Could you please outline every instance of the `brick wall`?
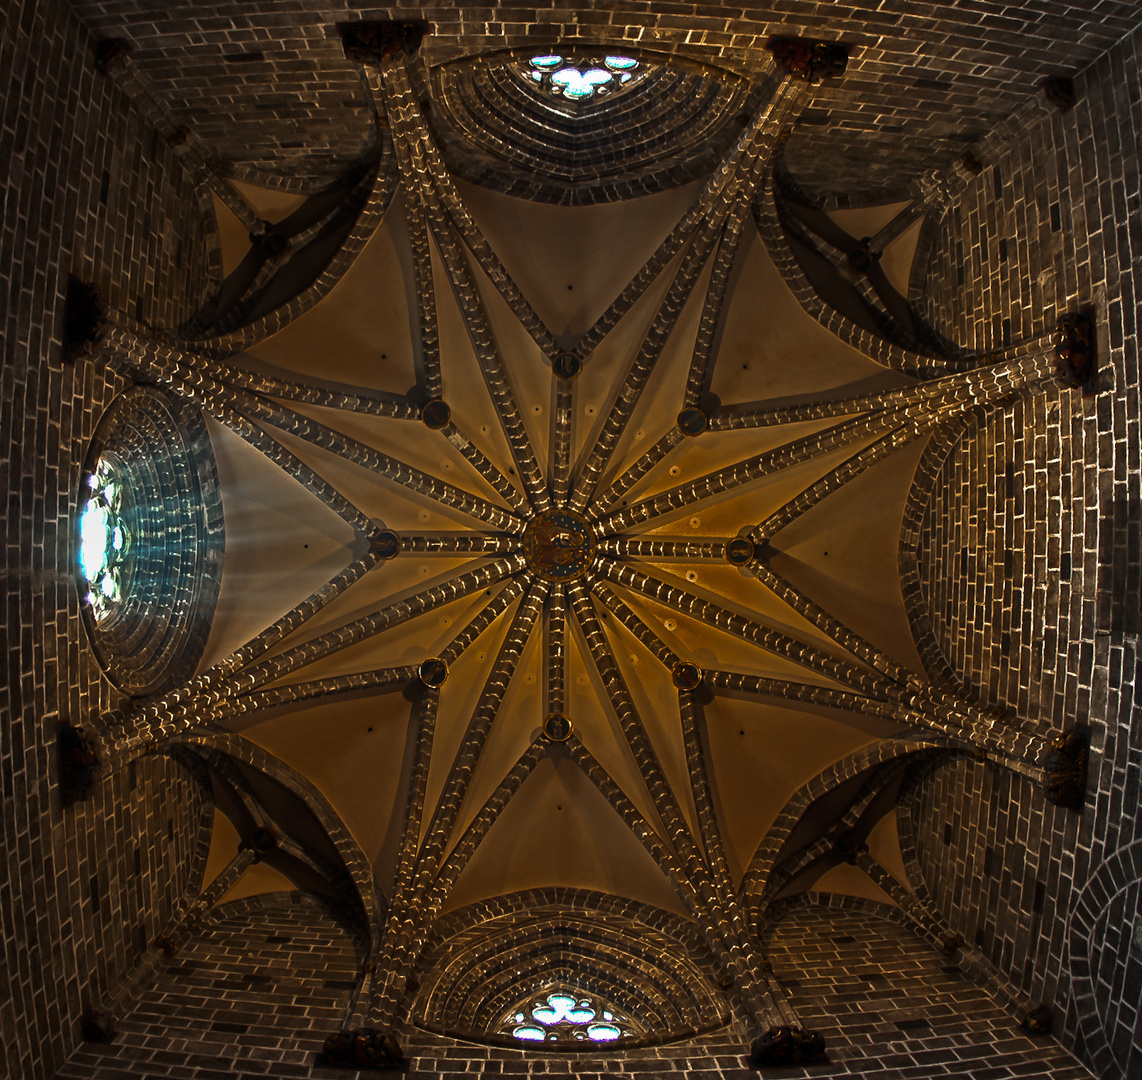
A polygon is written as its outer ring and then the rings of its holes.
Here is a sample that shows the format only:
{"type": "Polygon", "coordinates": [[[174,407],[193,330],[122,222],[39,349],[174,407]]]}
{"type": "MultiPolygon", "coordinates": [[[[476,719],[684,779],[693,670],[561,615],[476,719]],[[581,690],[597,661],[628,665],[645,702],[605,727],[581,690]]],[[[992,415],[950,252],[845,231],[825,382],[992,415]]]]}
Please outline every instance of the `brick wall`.
{"type": "Polygon", "coordinates": [[[790,1075],[874,1075],[880,1080],[910,1077],[960,1076],[1085,1078],[1091,1075],[1053,1040],[1034,1040],[1022,1034],[1013,1018],[929,946],[903,928],[867,910],[829,910],[811,907],[793,911],[778,922],[769,938],[768,954],[778,980],[787,988],[804,1027],[824,1034],[832,1068],[800,1072],[793,1070],[790,1075]]]}
{"type": "Polygon", "coordinates": [[[56,1076],[61,1080],[102,1076],[266,1076],[268,1064],[274,1077],[307,1076],[325,1035],[339,1028],[359,967],[355,940],[341,925],[301,894],[278,894],[284,906],[263,908],[260,901],[227,905],[215,922],[160,967],[118,1024],[119,1035],[111,1044],[82,1044],[56,1076]]]}
{"type": "Polygon", "coordinates": [[[151,759],[105,782],[87,805],[61,811],[55,769],[55,726],[60,717],[78,721],[112,703],[112,694],[90,657],[80,620],[71,553],[79,470],[87,441],[102,410],[120,387],[87,362],[64,368],[57,361],[67,271],[100,284],[112,304],[158,324],[184,319],[202,292],[203,249],[195,201],[165,143],[155,139],[91,65],[91,40],[61,1],[8,3],[0,17],[0,154],[7,176],[0,244],[4,299],[0,304],[0,487],[5,492],[3,615],[0,632],[6,674],[0,693],[0,817],[6,878],[0,893],[0,967],[4,972],[0,1009],[6,1075],[24,1078],[48,1077],[78,1039],[78,1015],[137,960],[143,939],[159,930],[194,875],[203,810],[195,780],[168,759],[151,759]]]}
{"type": "MultiPolygon", "coordinates": [[[[814,189],[837,194],[901,191],[938,163],[951,164],[969,145],[1015,110],[1046,74],[1076,71],[1102,54],[1138,23],[1137,5],[1127,0],[1107,0],[1095,10],[1080,0],[1049,0],[1022,7],[996,0],[916,7],[907,3],[853,0],[842,11],[816,0],[787,0],[775,9],[707,3],[678,5],[602,0],[551,5],[511,2],[490,6],[433,0],[410,7],[402,4],[374,5],[360,17],[426,17],[435,27],[421,50],[430,64],[504,48],[549,48],[562,41],[603,42],[651,57],[690,57],[754,76],[769,64],[766,42],[774,34],[805,34],[852,45],[853,61],[844,79],[820,85],[787,152],[794,175],[814,189]]],[[[137,63],[178,117],[219,154],[239,164],[286,173],[302,186],[328,182],[361,152],[371,119],[359,81],[344,57],[334,24],[347,17],[345,6],[314,0],[249,0],[151,8],[143,19],[134,0],[72,0],[74,8],[99,37],[129,37],[137,63]]]]}
{"type": "MultiPolygon", "coordinates": [[[[1080,820],[1034,813],[1034,798],[1015,782],[961,763],[937,769],[919,800],[934,830],[920,843],[948,863],[928,870],[929,880],[950,920],[968,926],[952,888],[975,869],[994,879],[980,886],[986,946],[999,960],[1009,955],[1018,981],[1025,961],[1016,944],[1040,933],[1026,903],[1030,882],[1044,882],[1057,919],[1068,921],[1080,891],[1105,862],[1138,838],[1140,744],[1134,697],[1142,672],[1137,645],[1142,581],[1137,283],[1142,262],[1138,133],[1142,120],[1136,72],[1142,55],[1142,33],[1135,33],[1076,79],[1079,102],[1069,113],[1043,112],[1031,127],[992,141],[984,171],[968,185],[946,219],[928,269],[928,315],[942,332],[966,347],[984,350],[1034,336],[1053,326],[1057,312],[1095,304],[1102,361],[1102,392],[1089,398],[1068,390],[980,416],[949,450],[933,486],[918,564],[938,645],[971,693],[1054,728],[1081,721],[1092,725],[1091,801],[1080,820]],[[1011,843],[1004,833],[1016,819],[1004,805],[1011,798],[1031,807],[1027,847],[1011,843]],[[944,844],[944,822],[953,822],[953,836],[944,844]]],[[[1137,1009],[1137,987],[1111,979],[1068,1004],[1065,1038],[1093,1053],[1108,1042],[1101,1017],[1137,1009]]],[[[1060,990],[1040,981],[1043,994],[1066,998],[1075,941],[1062,948],[1057,926],[1033,947],[1059,964],[1060,990]]],[[[1105,1069],[1108,1076],[1127,1075],[1121,1053],[1105,1069]]]]}
{"type": "MultiPolygon", "coordinates": [[[[120,1022],[118,1039],[110,1045],[83,1044],[58,1074],[59,1080],[164,1075],[190,1080],[224,1076],[237,1080],[265,1076],[330,1078],[347,1074],[316,1065],[324,1035],[341,1025],[360,963],[356,941],[320,907],[299,893],[237,902],[221,909],[215,922],[158,970],[120,1022]]],[[[781,1072],[789,1077],[866,1075],[874,1067],[882,1080],[963,1075],[1050,1077],[1054,1080],[1086,1080],[1091,1075],[1053,1041],[1028,1039],[987,995],[906,930],[849,898],[850,907],[793,909],[769,934],[769,957],[807,1027],[824,1033],[828,1041],[828,1064],[781,1072]]],[[[597,1077],[629,1074],[694,1075],[742,1080],[758,1075],[745,1067],[746,1035],[731,1026],[714,1034],[664,1047],[631,1051],[564,1054],[486,1047],[408,1029],[401,1034],[413,1078],[449,1080],[477,1072],[597,1077]]]]}
{"type": "Polygon", "coordinates": [[[917,873],[930,895],[936,897],[951,929],[961,934],[969,947],[986,958],[1036,1004],[1042,1002],[1061,1014],[1066,1007],[1069,990],[1066,968],[1067,929],[1076,849],[1083,831],[1080,816],[1048,804],[1034,782],[1001,768],[958,756],[946,757],[910,778],[899,813],[908,817],[907,832],[914,840],[916,862],[909,861],[909,873],[917,873]]]}

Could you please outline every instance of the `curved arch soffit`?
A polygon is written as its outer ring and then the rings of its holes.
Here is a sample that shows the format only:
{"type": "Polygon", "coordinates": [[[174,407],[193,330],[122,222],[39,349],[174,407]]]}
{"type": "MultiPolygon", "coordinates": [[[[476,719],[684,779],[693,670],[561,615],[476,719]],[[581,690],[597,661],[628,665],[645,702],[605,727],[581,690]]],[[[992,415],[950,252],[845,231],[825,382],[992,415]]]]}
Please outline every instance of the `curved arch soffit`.
{"type": "Polygon", "coordinates": [[[309,780],[275,756],[239,734],[197,728],[180,735],[164,746],[165,753],[181,746],[193,752],[198,747],[214,750],[256,770],[301,799],[325,832],[353,882],[369,924],[370,937],[377,938],[387,904],[366,855],[326,798],[309,780]]]}
{"type": "Polygon", "coordinates": [[[753,885],[759,876],[772,868],[778,854],[803,816],[818,799],[853,779],[879,766],[901,758],[944,747],[938,742],[922,739],[882,739],[865,746],[835,763],[799,788],[763,837],[743,875],[738,894],[739,903],[747,904],[754,894],[753,885]]]}
{"type": "Polygon", "coordinates": [[[779,212],[776,170],[770,167],[754,204],[754,220],[760,237],[773,263],[803,310],[837,338],[884,367],[923,379],[948,374],[974,366],[974,362],[968,359],[928,356],[897,345],[886,337],[860,326],[837,308],[827,303],[811,282],[794,253],[779,212]]]}

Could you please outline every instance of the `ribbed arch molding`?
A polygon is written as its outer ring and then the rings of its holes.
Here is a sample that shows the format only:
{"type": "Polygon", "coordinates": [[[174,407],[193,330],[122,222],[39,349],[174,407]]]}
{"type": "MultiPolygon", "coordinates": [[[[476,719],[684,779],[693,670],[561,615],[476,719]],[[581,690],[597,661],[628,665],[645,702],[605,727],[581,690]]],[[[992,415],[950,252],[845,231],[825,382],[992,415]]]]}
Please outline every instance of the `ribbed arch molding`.
{"type": "Polygon", "coordinates": [[[524,1001],[555,988],[577,989],[613,1006],[635,1023],[637,1043],[661,1043],[718,1027],[728,1021],[728,1004],[709,976],[713,964],[697,936],[680,919],[654,908],[593,893],[553,902],[540,891],[501,899],[491,908],[486,901],[442,923],[425,954],[413,1015],[417,1025],[440,1034],[520,1046],[512,1037],[499,1035],[504,1017],[524,1001]]]}
{"type": "Polygon", "coordinates": [[[213,450],[201,412],[168,392],[154,386],[138,386],[114,400],[101,418],[88,449],[76,499],[74,546],[78,587],[83,597],[99,587],[87,581],[79,568],[84,506],[92,490],[92,478],[102,466],[115,488],[123,554],[117,569],[121,594],[116,602],[102,613],[88,601],[79,606],[92,651],[107,677],[120,690],[134,696],[150,695],[190,678],[204,650],[217,599],[225,543],[223,513],[213,450]]]}
{"type": "Polygon", "coordinates": [[[514,70],[541,49],[443,64],[432,72],[432,125],[450,169],[467,180],[519,197],[568,205],[583,205],[635,197],[671,188],[707,175],[757,107],[764,87],[713,67],[664,61],[626,49],[620,51],[655,67],[629,92],[576,104],[559,102],[526,85],[514,70]]]}

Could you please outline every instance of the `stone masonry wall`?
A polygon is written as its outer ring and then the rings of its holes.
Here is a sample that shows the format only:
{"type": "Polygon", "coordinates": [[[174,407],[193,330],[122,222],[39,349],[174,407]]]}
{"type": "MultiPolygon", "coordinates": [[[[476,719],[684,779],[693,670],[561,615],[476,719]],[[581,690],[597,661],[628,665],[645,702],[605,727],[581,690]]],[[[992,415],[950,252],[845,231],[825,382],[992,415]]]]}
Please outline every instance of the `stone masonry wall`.
{"type": "MultiPolygon", "coordinates": [[[[1058,313],[1093,303],[1097,317],[1102,389],[1095,397],[1064,390],[981,417],[951,449],[932,488],[919,568],[939,646],[968,689],[985,701],[1056,727],[1089,722],[1092,728],[1091,800],[1080,818],[1060,829],[1052,813],[1028,824],[1039,880],[1046,880],[1050,901],[1067,921],[1098,868],[1139,839],[1136,814],[1142,775],[1142,724],[1138,724],[1135,697],[1142,675],[1138,638],[1142,593],[1142,520],[1137,333],[1138,285],[1142,271],[1142,197],[1140,185],[1142,106],[1137,74],[1142,57],[1142,32],[1137,32],[1077,78],[1078,104],[1067,113],[1051,112],[995,148],[946,218],[928,269],[927,314],[942,332],[967,348],[986,350],[1049,331],[1058,313]]],[[[936,787],[922,796],[934,829],[924,847],[950,859],[991,850],[995,861],[981,871],[1003,879],[984,890],[990,910],[982,917],[996,926],[1021,906],[1026,851],[1003,834],[1011,815],[970,810],[965,799],[995,797],[971,779],[969,796],[955,791],[953,776],[934,776],[936,787]],[[942,839],[943,822],[985,832],[942,839]]],[[[1126,1008],[1137,1018],[1138,988],[1111,977],[1095,991],[1088,987],[1067,1006],[1066,1033],[1110,1077],[1128,1075],[1129,1037],[1109,1061],[1101,1017],[1126,1008]]],[[[1060,955],[1058,941],[1048,947],[1066,969],[1074,963],[1075,939],[1060,955]]],[[[939,896],[953,923],[962,918],[954,892],[939,896]]],[[[1140,875],[1131,859],[1117,859],[1126,883],[1140,875]]],[[[958,872],[949,864],[932,876],[950,888],[958,872]]],[[[1133,1054],[1142,1053],[1136,1022],[1133,1054]]],[[[1014,956],[1017,978],[1024,958],[1014,956]]]]}
{"type": "Polygon", "coordinates": [[[1052,1039],[1032,1039],[1021,1032],[1014,1020],[923,941],[901,927],[867,911],[833,911],[811,907],[792,912],[778,922],[770,938],[768,952],[776,977],[787,989],[804,1027],[825,1036],[832,1068],[805,1070],[804,1075],[874,1075],[880,1080],[901,1077],[984,1076],[1000,1078],[1019,1076],[1066,1080],[1089,1077],[1089,1073],[1052,1039]]]}
{"type": "Polygon", "coordinates": [[[0,647],[6,671],[0,693],[0,827],[6,876],[0,894],[2,1074],[27,1080],[50,1076],[79,1038],[79,1015],[135,963],[145,942],[161,928],[191,881],[204,816],[197,782],[178,765],[157,757],[104,781],[87,804],[61,811],[56,777],[55,730],[60,718],[77,722],[112,703],[113,694],[90,657],[79,618],[72,539],[80,464],[95,421],[121,385],[87,362],[63,367],[58,359],[67,271],[98,283],[112,304],[150,322],[169,325],[184,319],[202,295],[204,255],[195,198],[171,154],[92,66],[92,41],[64,4],[55,0],[17,0],[0,11],[0,157],[6,173],[0,236],[3,300],[0,304],[0,488],[4,493],[4,569],[0,647]]]}
{"type": "Polygon", "coordinates": [[[694,59],[754,77],[771,63],[766,45],[771,35],[807,35],[850,45],[853,57],[844,79],[821,82],[787,150],[792,170],[804,184],[823,193],[848,195],[904,190],[935,165],[950,165],[975,141],[1036,93],[1036,83],[1047,74],[1075,72],[1098,57],[1138,24],[1138,6],[1130,0],[1106,0],[1096,6],[1077,0],[1043,0],[1032,8],[995,0],[917,5],[898,0],[851,0],[842,7],[806,0],[751,6],[716,3],[648,3],[643,0],[587,0],[579,3],[537,4],[529,0],[506,0],[495,5],[455,3],[450,0],[374,5],[354,16],[344,4],[322,0],[233,0],[147,7],[143,15],[136,0],[72,0],[73,7],[99,37],[128,37],[137,63],[178,117],[217,152],[240,166],[286,174],[303,187],[327,183],[360,153],[372,119],[358,79],[345,58],[334,24],[349,18],[426,18],[434,27],[420,51],[429,65],[496,49],[554,49],[562,43],[599,43],[655,59],[694,59]]]}
{"type": "Polygon", "coordinates": [[[263,909],[257,904],[238,902],[219,913],[220,918],[163,963],[118,1024],[119,1036],[110,1044],[82,1044],[57,1075],[60,1080],[105,1076],[265,1077],[270,1067],[274,1077],[307,1076],[325,1035],[340,1028],[344,1009],[360,968],[354,940],[341,925],[299,894],[290,894],[300,901],[263,909]]]}
{"type": "MultiPolygon", "coordinates": [[[[82,1044],[58,1074],[59,1080],[165,1075],[175,1080],[247,1080],[268,1075],[329,1080],[349,1074],[316,1063],[324,1036],[339,1026],[360,965],[355,941],[333,918],[299,894],[282,897],[236,902],[220,911],[218,920],[158,970],[121,1021],[119,1038],[111,1045],[82,1044]]],[[[1020,1033],[1012,1019],[918,938],[872,911],[810,908],[789,913],[770,936],[768,955],[807,1027],[827,1035],[829,1060],[825,1064],[781,1071],[794,1080],[815,1076],[865,1076],[873,1067],[881,1080],[974,1075],[1089,1080],[1090,1074],[1052,1040],[1033,1040],[1020,1033]]],[[[699,1076],[717,1080],[746,1080],[759,1074],[745,1066],[746,1035],[732,1027],[705,1037],[655,1049],[565,1054],[486,1047],[407,1030],[400,1034],[413,1080],[453,1080],[476,1073],[573,1076],[593,1080],[606,1076],[699,1076]]]]}
{"type": "Polygon", "coordinates": [[[907,817],[922,882],[931,896],[939,898],[950,929],[962,935],[967,945],[1006,975],[1031,1000],[1063,1013],[1071,990],[1065,964],[1071,883],[1075,870],[1075,848],[1082,824],[1078,814],[1048,804],[1037,784],[1008,770],[962,756],[946,757],[923,767],[906,784],[898,814],[907,817]]]}

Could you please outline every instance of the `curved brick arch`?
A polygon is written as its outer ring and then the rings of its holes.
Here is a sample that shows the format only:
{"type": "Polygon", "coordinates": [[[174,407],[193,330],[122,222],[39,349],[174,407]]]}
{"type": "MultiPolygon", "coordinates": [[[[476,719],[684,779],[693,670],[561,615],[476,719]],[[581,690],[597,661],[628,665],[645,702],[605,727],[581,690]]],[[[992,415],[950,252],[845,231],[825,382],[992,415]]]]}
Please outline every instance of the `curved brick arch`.
{"type": "MultiPolygon", "coordinates": [[[[1121,1043],[1117,1046],[1109,1014],[1112,1007],[1126,1010],[1126,1017],[1117,1027],[1129,1029],[1137,1015],[1137,1003],[1129,1000],[1130,990],[1120,1002],[1108,1001],[1105,985],[1099,991],[1097,964],[1101,950],[1095,949],[1098,924],[1109,915],[1112,904],[1131,888],[1142,893],[1142,839],[1119,849],[1104,861],[1082,890],[1074,907],[1068,940],[1075,1009],[1087,1052],[1101,1076],[1111,1080],[1128,1080],[1139,1061],[1137,1049],[1128,1050],[1124,1059],[1121,1043]]],[[[1130,987],[1131,971],[1135,978],[1142,966],[1137,947],[1129,939],[1137,940],[1141,924],[1137,917],[1127,931],[1128,942],[1118,955],[1127,965],[1126,986],[1130,987]]]]}
{"type": "Polygon", "coordinates": [[[765,920],[759,928],[759,939],[765,949],[771,935],[783,919],[798,912],[809,910],[819,911],[864,913],[885,920],[911,932],[900,908],[866,898],[844,894],[809,891],[777,902],[768,910],[765,920]]]}
{"type": "MultiPolygon", "coordinates": [[[[713,64],[690,61],[682,65],[644,46],[622,50],[649,70],[636,87],[577,110],[562,110],[541,99],[512,69],[537,52],[531,48],[439,64],[430,71],[434,108],[429,118],[450,171],[473,182],[508,195],[565,205],[581,205],[640,197],[706,177],[741,130],[741,116],[754,113],[767,86],[763,80],[751,81],[713,64]],[[607,160],[601,163],[590,151],[605,136],[608,148],[607,160]]],[[[576,44],[565,49],[573,55],[591,54],[592,46],[576,44]]]]}
{"type": "Polygon", "coordinates": [[[357,959],[363,962],[369,954],[370,943],[361,933],[359,924],[354,921],[344,907],[328,898],[300,890],[258,894],[220,903],[203,914],[197,936],[201,937],[202,932],[225,921],[248,915],[254,917],[281,912],[294,913],[312,912],[330,918],[340,926],[353,944],[357,959]]]}
{"type": "Polygon", "coordinates": [[[602,914],[627,917],[675,938],[694,954],[699,955],[707,951],[703,937],[697,927],[679,915],[638,900],[584,889],[554,886],[518,892],[480,901],[443,917],[437,921],[425,952],[437,946],[447,938],[467,930],[491,918],[527,912],[539,907],[553,907],[562,905],[572,908],[582,907],[602,914]]]}
{"type": "Polygon", "coordinates": [[[420,965],[420,989],[413,1010],[418,1025],[432,1031],[516,1046],[513,1039],[496,1031],[503,1015],[551,985],[578,987],[633,1018],[640,1029],[635,1040],[641,1044],[656,1044],[725,1025],[729,1016],[728,1004],[714,983],[714,964],[695,929],[680,917],[639,902],[579,889],[549,888],[514,894],[475,904],[438,922],[420,965]]]}
{"type": "Polygon", "coordinates": [[[962,689],[962,683],[937,640],[927,594],[922,582],[919,561],[919,551],[925,522],[936,483],[944,464],[963,434],[973,422],[974,418],[969,412],[938,427],[931,436],[918,465],[906,502],[902,523],[898,556],[902,596],[910,628],[925,671],[930,678],[950,688],[962,689]]]}

